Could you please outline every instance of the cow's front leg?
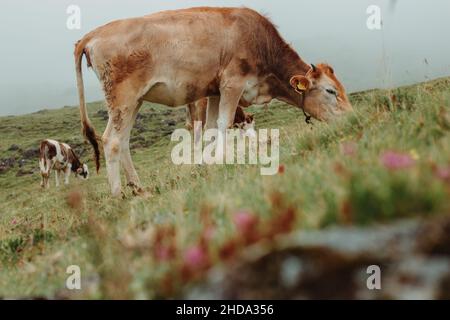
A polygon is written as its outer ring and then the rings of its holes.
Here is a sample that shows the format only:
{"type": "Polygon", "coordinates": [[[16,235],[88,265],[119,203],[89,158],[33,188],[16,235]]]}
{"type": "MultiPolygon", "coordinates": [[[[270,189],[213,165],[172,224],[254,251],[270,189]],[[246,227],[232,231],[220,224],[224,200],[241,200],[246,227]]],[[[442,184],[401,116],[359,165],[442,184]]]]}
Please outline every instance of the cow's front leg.
{"type": "Polygon", "coordinates": [[[55,183],[56,187],[59,187],[59,170],[55,170],[55,183]]]}
{"type": "Polygon", "coordinates": [[[194,128],[193,111],[195,107],[195,105],[194,103],[190,103],[185,106],[186,110],[186,119],[185,126],[188,130],[192,130],[194,128]]]}
{"type": "Polygon", "coordinates": [[[214,96],[208,98],[207,108],[205,129],[208,129],[217,128],[217,122],[219,113],[219,109],[220,97],[218,96],[214,96]]]}
{"type": "Polygon", "coordinates": [[[216,148],[216,159],[223,159],[226,152],[226,130],[232,126],[235,115],[236,110],[242,93],[242,87],[232,86],[234,87],[225,87],[221,89],[221,95],[219,107],[219,113],[217,123],[218,132],[216,148]]]}
{"type": "Polygon", "coordinates": [[[64,175],[65,173],[64,180],[64,184],[67,185],[69,184],[69,179],[71,171],[71,164],[68,164],[66,168],[65,167],[64,175]]]}

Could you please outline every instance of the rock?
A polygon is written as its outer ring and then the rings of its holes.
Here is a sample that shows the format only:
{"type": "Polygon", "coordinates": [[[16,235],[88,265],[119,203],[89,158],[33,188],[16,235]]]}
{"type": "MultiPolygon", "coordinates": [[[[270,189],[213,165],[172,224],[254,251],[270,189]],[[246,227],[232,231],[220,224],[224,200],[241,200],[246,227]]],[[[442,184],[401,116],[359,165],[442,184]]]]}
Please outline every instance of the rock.
{"type": "Polygon", "coordinates": [[[22,157],[25,159],[29,159],[34,158],[38,156],[39,156],[40,151],[39,147],[35,147],[37,148],[31,148],[26,150],[22,153],[22,157]]]}
{"type": "Polygon", "coordinates": [[[23,169],[22,168],[17,171],[16,176],[19,177],[21,176],[34,174],[34,171],[30,169],[29,170],[23,169]]]}
{"type": "Polygon", "coordinates": [[[27,160],[23,159],[19,160],[19,164],[18,162],[19,168],[20,168],[26,164],[27,162],[27,160]]]}
{"type": "Polygon", "coordinates": [[[106,110],[98,110],[95,115],[95,116],[99,117],[103,117],[104,118],[105,116],[108,117],[108,111],[106,110]]]}
{"type": "Polygon", "coordinates": [[[9,170],[15,166],[16,160],[14,157],[10,157],[10,158],[1,159],[0,162],[0,174],[4,174],[5,173],[9,170]]]}
{"type": "Polygon", "coordinates": [[[16,144],[12,144],[8,149],[8,151],[15,151],[20,150],[20,147],[16,144]]]}
{"type": "Polygon", "coordinates": [[[16,159],[13,157],[9,157],[11,158],[5,158],[0,160],[0,165],[6,166],[9,167],[14,167],[15,163],[16,163],[16,159]]]}
{"type": "Polygon", "coordinates": [[[138,122],[137,121],[134,125],[134,129],[137,130],[138,133],[142,133],[147,131],[147,129],[142,123],[138,122]]]}
{"type": "Polygon", "coordinates": [[[172,119],[169,119],[165,121],[166,124],[170,126],[174,126],[176,125],[176,121],[172,119]]]}
{"type": "Polygon", "coordinates": [[[352,227],[335,227],[327,230],[311,231],[301,231],[276,240],[272,245],[258,244],[248,249],[238,259],[223,267],[212,270],[205,283],[189,290],[186,296],[191,299],[205,298],[214,299],[448,299],[450,295],[450,216],[433,218],[429,221],[415,220],[404,221],[387,226],[377,226],[368,228],[352,227]],[[368,279],[375,271],[379,267],[381,290],[367,288],[368,279]]]}

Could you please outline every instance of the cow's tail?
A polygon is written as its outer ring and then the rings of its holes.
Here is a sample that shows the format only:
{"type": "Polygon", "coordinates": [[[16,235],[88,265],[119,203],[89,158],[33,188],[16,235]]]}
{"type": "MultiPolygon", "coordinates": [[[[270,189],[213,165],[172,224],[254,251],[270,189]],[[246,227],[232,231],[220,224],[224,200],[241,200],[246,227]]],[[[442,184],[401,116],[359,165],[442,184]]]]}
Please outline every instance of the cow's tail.
{"type": "Polygon", "coordinates": [[[85,50],[83,41],[79,41],[75,47],[75,59],[77,79],[77,83],[79,99],[80,109],[80,114],[82,126],[82,131],[85,138],[89,141],[92,146],[94,150],[95,161],[97,173],[100,167],[100,155],[99,146],[95,130],[88,116],[85,100],[84,91],[84,87],[82,73],[82,60],[85,50]]]}

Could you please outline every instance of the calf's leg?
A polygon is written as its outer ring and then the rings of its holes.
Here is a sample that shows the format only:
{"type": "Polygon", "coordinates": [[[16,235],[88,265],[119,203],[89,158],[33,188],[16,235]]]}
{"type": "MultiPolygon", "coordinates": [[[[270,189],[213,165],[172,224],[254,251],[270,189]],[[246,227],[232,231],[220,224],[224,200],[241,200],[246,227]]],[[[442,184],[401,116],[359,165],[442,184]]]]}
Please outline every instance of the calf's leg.
{"type": "Polygon", "coordinates": [[[59,187],[59,174],[60,170],[55,170],[55,183],[56,187],[59,187]]]}
{"type": "Polygon", "coordinates": [[[69,183],[69,179],[71,171],[71,165],[69,164],[66,168],[64,172],[64,181],[65,185],[68,185],[69,183]]]}

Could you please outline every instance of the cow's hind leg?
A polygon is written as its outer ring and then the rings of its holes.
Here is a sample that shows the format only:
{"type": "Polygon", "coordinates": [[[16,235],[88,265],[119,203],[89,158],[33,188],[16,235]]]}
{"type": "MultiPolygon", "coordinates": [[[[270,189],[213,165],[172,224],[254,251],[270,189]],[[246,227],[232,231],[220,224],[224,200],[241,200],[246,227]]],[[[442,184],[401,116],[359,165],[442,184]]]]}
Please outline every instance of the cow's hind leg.
{"type": "Polygon", "coordinates": [[[134,122],[134,118],[139,104],[137,100],[128,96],[128,99],[123,98],[109,105],[109,119],[107,127],[102,137],[104,151],[108,178],[111,189],[112,195],[116,197],[121,195],[122,191],[121,187],[120,170],[120,165],[121,161],[125,163],[124,167],[128,179],[132,179],[139,187],[139,180],[136,172],[132,164],[131,157],[129,154],[129,135],[134,122]],[[121,156],[124,151],[126,156],[121,156]]]}
{"type": "Polygon", "coordinates": [[[50,183],[49,178],[50,180],[50,175],[52,168],[52,161],[48,159],[46,161],[46,173],[45,188],[49,189],[48,188],[50,187],[50,183]]]}

